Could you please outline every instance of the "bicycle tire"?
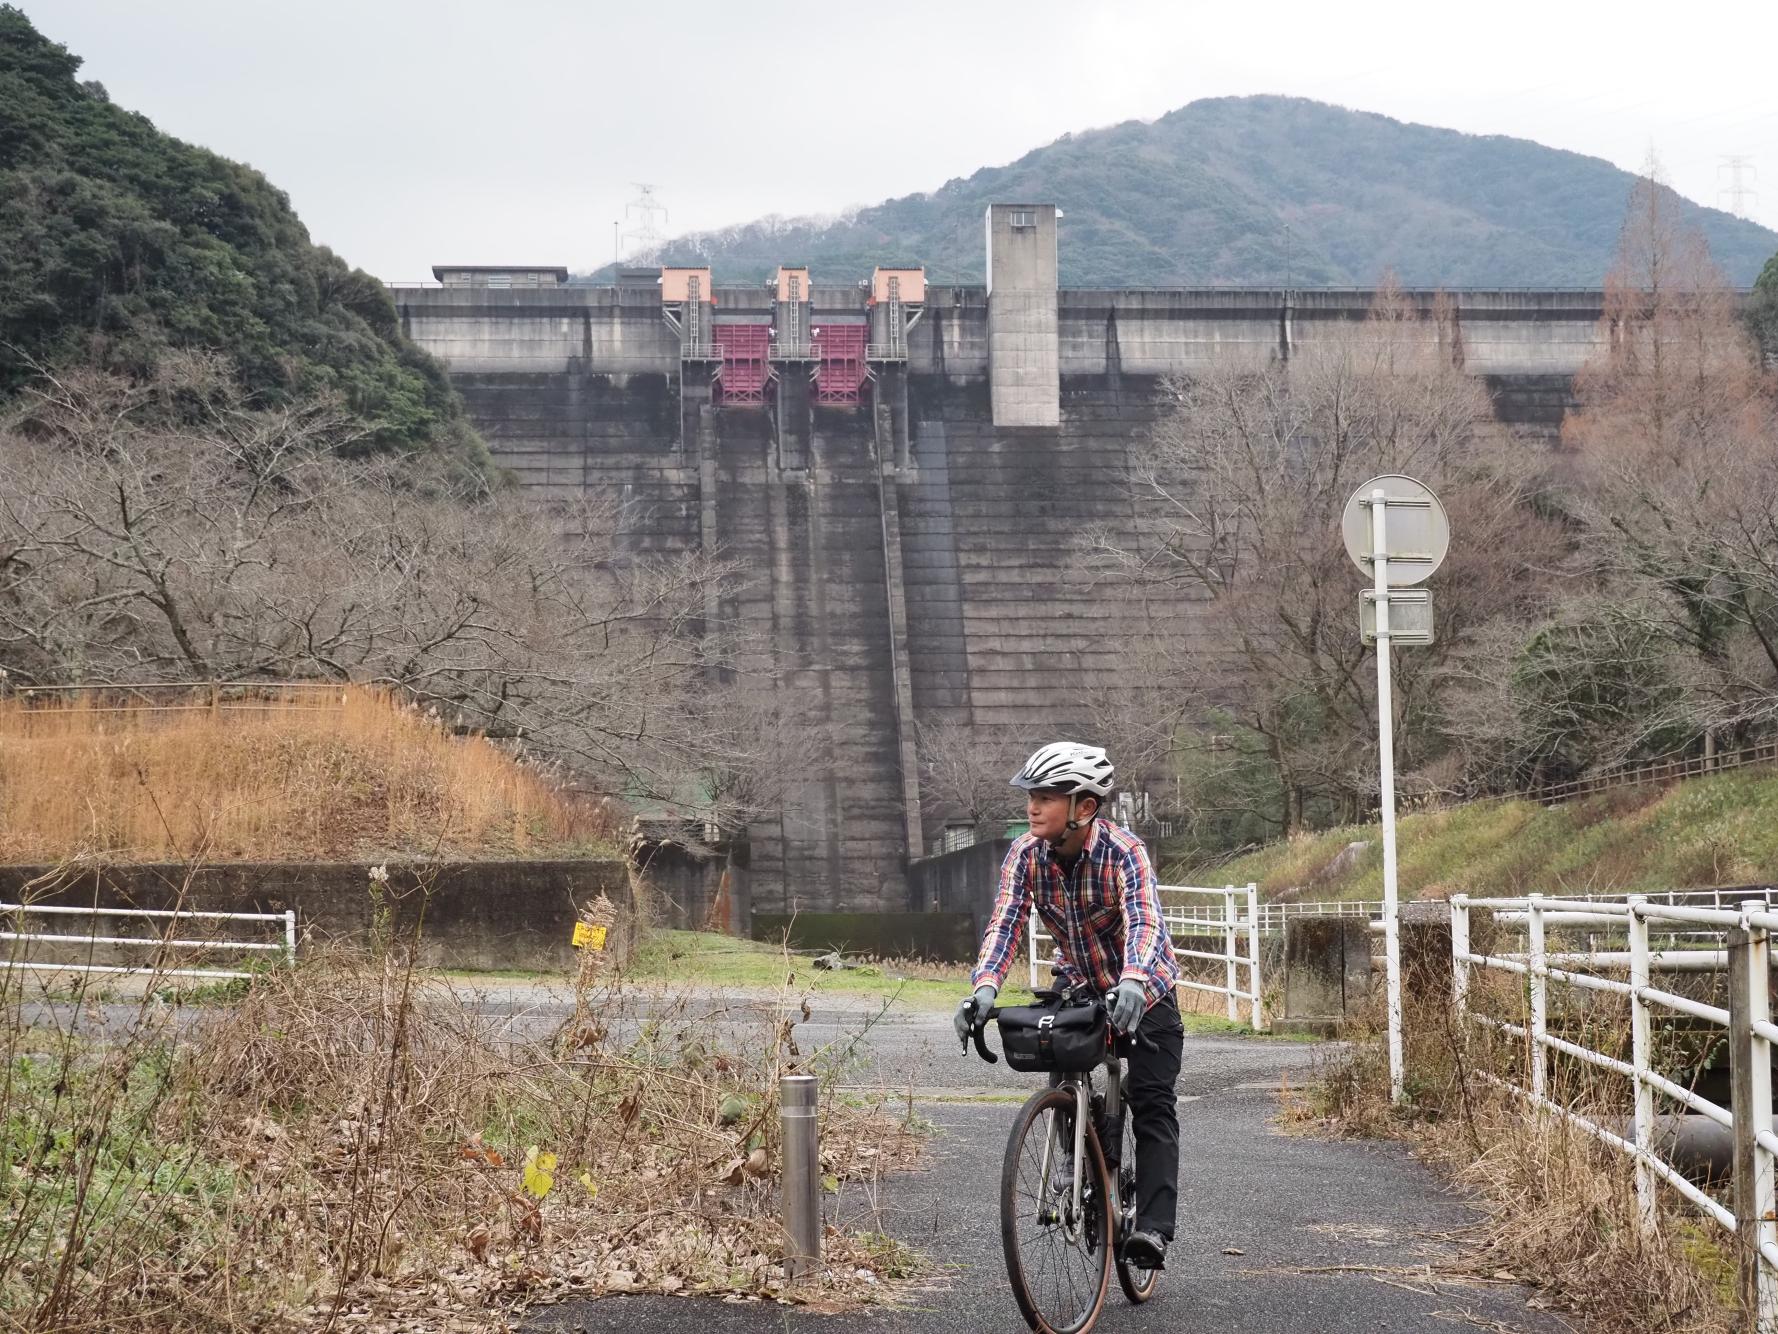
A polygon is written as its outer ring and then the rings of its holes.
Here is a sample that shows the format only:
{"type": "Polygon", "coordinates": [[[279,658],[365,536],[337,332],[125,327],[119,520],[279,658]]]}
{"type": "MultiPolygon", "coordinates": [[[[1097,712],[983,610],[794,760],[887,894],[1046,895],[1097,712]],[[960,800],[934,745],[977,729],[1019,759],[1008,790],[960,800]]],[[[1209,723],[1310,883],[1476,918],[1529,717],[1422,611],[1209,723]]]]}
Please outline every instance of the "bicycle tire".
{"type": "Polygon", "coordinates": [[[1119,1253],[1115,1262],[1119,1285],[1129,1303],[1139,1305],[1151,1300],[1159,1286],[1162,1271],[1145,1269],[1126,1263],[1121,1254],[1121,1242],[1134,1230],[1135,1208],[1135,1169],[1137,1162],[1133,1117],[1126,1105],[1123,1113],[1122,1144],[1120,1154],[1118,1201],[1120,1206],[1119,1253]]]}
{"type": "Polygon", "coordinates": [[[1076,1102],[1072,1088],[1053,1088],[1036,1092],[1022,1106],[1009,1135],[1001,1182],[1000,1218],[1003,1248],[1010,1284],[1021,1314],[1037,1334],[1084,1334],[1099,1317],[1110,1285],[1114,1223],[1109,1214],[1109,1181],[1099,1143],[1089,1124],[1085,1138],[1086,1156],[1082,1215],[1071,1222],[1065,1217],[1046,1222],[1038,1211],[1044,1207],[1042,1181],[1033,1182],[1029,1164],[1036,1160],[1041,1176],[1041,1153],[1053,1121],[1071,1135],[1076,1102]],[[1080,1289],[1070,1280],[1064,1298],[1062,1276],[1039,1262],[1038,1240],[1052,1242],[1051,1249],[1080,1253],[1080,1289]],[[1031,1255],[1021,1240],[1021,1223],[1030,1224],[1031,1255]],[[1075,1309],[1050,1310],[1049,1305],[1075,1309]],[[1070,1227],[1079,1237],[1070,1239],[1070,1227]]]}

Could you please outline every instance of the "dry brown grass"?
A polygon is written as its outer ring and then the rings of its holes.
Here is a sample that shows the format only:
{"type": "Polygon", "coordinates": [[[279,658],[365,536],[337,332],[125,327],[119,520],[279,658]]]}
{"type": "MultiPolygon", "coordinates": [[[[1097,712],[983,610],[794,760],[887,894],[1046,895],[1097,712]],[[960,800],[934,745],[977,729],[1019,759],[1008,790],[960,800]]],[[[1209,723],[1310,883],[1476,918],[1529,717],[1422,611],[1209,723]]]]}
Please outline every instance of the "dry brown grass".
{"type": "Polygon", "coordinates": [[[51,863],[84,853],[135,860],[185,860],[200,852],[209,860],[378,859],[388,855],[523,856],[598,844],[610,838],[608,818],[597,805],[562,793],[546,775],[481,737],[456,737],[439,721],[379,690],[346,686],[323,692],[269,692],[250,707],[209,708],[205,691],[176,709],[121,707],[103,697],[78,697],[64,704],[0,700],[0,860],[51,863]]]}
{"type": "MultiPolygon", "coordinates": [[[[76,1000],[61,1028],[29,1022],[21,982],[6,982],[0,1132],[13,1171],[0,1183],[0,1328],[200,1334],[317,1329],[500,1330],[526,1305],[575,1293],[702,1292],[843,1306],[886,1297],[920,1268],[916,1256],[870,1232],[834,1229],[815,1279],[787,1287],[777,1207],[778,1134],[773,1095],[779,1073],[803,1069],[833,1076],[840,1057],[797,1049],[798,998],[789,994],[755,1046],[714,1044],[708,1009],[627,991],[610,969],[588,964],[576,981],[577,1011],[552,1037],[520,1040],[475,1000],[411,968],[411,941],[370,955],[336,952],[257,978],[239,1002],[204,1013],[181,1041],[149,998],[99,1034],[72,1026],[91,1010],[76,1000]]],[[[918,1129],[885,1099],[863,1106],[840,1099],[830,1076],[822,1109],[822,1169],[832,1180],[871,1183],[917,1156],[918,1129]]]]}
{"type": "MultiPolygon", "coordinates": [[[[1288,1101],[1286,1126],[1363,1138],[1401,1138],[1469,1193],[1486,1212],[1471,1236],[1468,1266],[1476,1275],[1511,1274],[1538,1288],[1543,1305],[1561,1310],[1593,1334],[1726,1334],[1741,1327],[1733,1310],[1731,1241],[1676,1194],[1662,1189],[1655,1235],[1645,1237],[1638,1225],[1633,1170],[1628,1160],[1557,1116],[1537,1113],[1524,1100],[1485,1081],[1489,1072],[1524,1082],[1522,1045],[1458,1034],[1437,979],[1409,978],[1406,1036],[1408,1107],[1391,1106],[1380,1007],[1353,1033],[1350,1045],[1325,1063],[1311,1086],[1288,1101]]],[[[1565,1105],[1609,1113],[1625,1107],[1623,1090],[1589,1068],[1572,1063],[1552,1071],[1551,1095],[1565,1105]]],[[[1508,978],[1472,975],[1472,1005],[1523,1023],[1524,995],[1508,978]]],[[[1596,1049],[1613,1050],[1612,1031],[1628,1022],[1620,1015],[1600,1011],[1584,1018],[1591,1032],[1577,1039],[1596,1049]]]]}

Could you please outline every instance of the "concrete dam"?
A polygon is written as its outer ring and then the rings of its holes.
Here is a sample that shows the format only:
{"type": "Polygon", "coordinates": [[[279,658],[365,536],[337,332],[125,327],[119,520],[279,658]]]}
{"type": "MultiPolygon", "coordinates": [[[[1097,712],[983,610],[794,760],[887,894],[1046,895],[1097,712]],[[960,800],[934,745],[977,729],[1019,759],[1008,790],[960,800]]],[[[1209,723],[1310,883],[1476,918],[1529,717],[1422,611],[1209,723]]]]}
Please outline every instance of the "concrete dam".
{"type": "MultiPolygon", "coordinates": [[[[740,561],[751,575],[716,615],[757,632],[772,654],[777,689],[802,692],[826,728],[824,753],[812,756],[782,819],[749,830],[750,863],[736,898],[759,912],[909,910],[907,862],[930,851],[949,814],[921,796],[916,758],[917,723],[1064,736],[1087,730],[1089,692],[1119,688],[1118,617],[1125,615],[1063,559],[1082,529],[1104,526],[1133,540],[1158,520],[1121,482],[1127,461],[1169,405],[1162,380],[1236,356],[1288,358],[1332,330],[1365,318],[1374,293],[1359,290],[1059,289],[1056,208],[1008,203],[988,209],[986,287],[934,286],[918,266],[881,267],[857,286],[811,285],[807,270],[785,267],[769,285],[717,286],[708,268],[625,271],[612,286],[573,285],[562,268],[439,267],[439,286],[392,289],[405,332],[445,364],[500,465],[542,493],[606,492],[622,503],[625,541],[634,552],[708,551],[740,561]]],[[[1485,382],[1502,425],[1553,435],[1570,400],[1573,374],[1602,346],[1600,291],[1447,292],[1441,333],[1455,362],[1485,382]]],[[[1191,620],[1191,603],[1153,613],[1191,620]]],[[[1406,294],[1429,310],[1434,293],[1406,294]]]]}

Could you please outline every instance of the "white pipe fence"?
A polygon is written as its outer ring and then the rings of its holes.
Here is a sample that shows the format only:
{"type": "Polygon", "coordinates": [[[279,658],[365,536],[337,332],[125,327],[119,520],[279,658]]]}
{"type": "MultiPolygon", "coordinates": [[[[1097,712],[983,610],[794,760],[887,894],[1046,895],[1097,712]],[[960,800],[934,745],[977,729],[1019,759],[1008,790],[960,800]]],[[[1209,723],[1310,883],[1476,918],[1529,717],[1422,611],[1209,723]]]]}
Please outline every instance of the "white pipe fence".
{"type": "MultiPolygon", "coordinates": [[[[1261,935],[1281,935],[1289,921],[1307,917],[1364,917],[1370,919],[1374,930],[1381,930],[1383,903],[1379,900],[1342,900],[1338,901],[1298,901],[1261,903],[1258,909],[1261,935]]],[[[1770,886],[1739,890],[1708,889],[1652,892],[1642,895],[1649,903],[1722,909],[1730,909],[1755,899],[1769,905],[1778,899],[1778,890],[1770,886]]],[[[1568,896],[1573,900],[1583,900],[1589,905],[1602,902],[1614,914],[1609,921],[1620,921],[1622,906],[1632,896],[1620,893],[1614,894],[1568,896]]]]}
{"type": "Polygon", "coordinates": [[[1522,1044],[1525,1070],[1516,1080],[1478,1071],[1486,1080],[1561,1118],[1633,1160],[1640,1224],[1653,1231],[1657,1188],[1662,1183],[1738,1237],[1743,1302],[1759,1334],[1778,1334],[1778,1136],[1774,1136],[1771,1061],[1778,1033],[1770,1011],[1770,933],[1778,928],[1778,915],[1763,898],[1728,907],[1705,907],[1638,896],[1616,904],[1595,899],[1475,898],[1459,895],[1451,899],[1453,1003],[1461,1034],[1475,1024],[1522,1044]],[[1656,1070],[1652,1016],[1674,1012],[1727,1030],[1731,1057],[1732,1103],[1727,1108],[1656,1070]],[[1656,1132],[1657,1096],[1731,1130],[1734,1144],[1733,1209],[1697,1186],[1663,1156],[1656,1132]],[[1578,991],[1624,998],[1630,1014],[1630,1060],[1585,1046],[1580,1031],[1551,1032],[1551,984],[1559,1005],[1578,991]],[[1551,1054],[1623,1077],[1629,1084],[1630,1136],[1621,1134],[1624,1117],[1603,1125],[1595,1089],[1584,1109],[1564,1104],[1550,1089],[1551,1054]],[[1703,971],[1727,961],[1729,977],[1727,1008],[1653,985],[1656,971],[1703,971]],[[1523,1002],[1522,1023],[1479,1012],[1473,968],[1519,977],[1512,991],[1523,1002]],[[1628,950],[1549,951],[1548,931],[1568,925],[1623,933],[1628,950]],[[1471,913],[1485,909],[1502,928],[1524,930],[1527,948],[1488,953],[1474,950],[1471,913]],[[1674,942],[1701,935],[1713,937],[1710,948],[1652,948],[1651,936],[1674,942]]]}
{"type": "MultiPolygon", "coordinates": [[[[1173,938],[1220,936],[1222,945],[1220,953],[1174,945],[1179,958],[1223,964],[1221,985],[1181,975],[1179,987],[1225,996],[1228,1020],[1238,1022],[1243,1003],[1247,1006],[1251,1028],[1263,1032],[1270,1024],[1264,1010],[1260,938],[1263,933],[1256,884],[1216,888],[1158,885],[1163,922],[1173,938]]],[[[1027,925],[1030,988],[1039,989],[1040,967],[1047,967],[1052,955],[1044,952],[1042,943],[1055,946],[1033,907],[1027,925]]]]}
{"type": "Polygon", "coordinates": [[[0,968],[50,972],[128,974],[150,973],[156,976],[216,979],[246,979],[253,975],[238,968],[166,967],[166,951],[198,951],[228,954],[276,953],[287,966],[295,966],[297,947],[296,912],[258,913],[89,907],[34,904],[0,903],[0,918],[10,917],[19,930],[0,930],[0,941],[87,946],[87,958],[63,962],[24,959],[15,947],[0,956],[0,968]],[[181,938],[171,934],[183,922],[242,922],[282,924],[281,940],[241,939],[228,936],[181,938]],[[92,928],[85,934],[23,930],[24,918],[40,915],[87,918],[92,928]],[[140,965],[99,964],[91,960],[93,948],[156,950],[154,961],[140,965]],[[164,932],[129,936],[98,934],[101,918],[139,919],[146,925],[164,921],[164,932]]]}

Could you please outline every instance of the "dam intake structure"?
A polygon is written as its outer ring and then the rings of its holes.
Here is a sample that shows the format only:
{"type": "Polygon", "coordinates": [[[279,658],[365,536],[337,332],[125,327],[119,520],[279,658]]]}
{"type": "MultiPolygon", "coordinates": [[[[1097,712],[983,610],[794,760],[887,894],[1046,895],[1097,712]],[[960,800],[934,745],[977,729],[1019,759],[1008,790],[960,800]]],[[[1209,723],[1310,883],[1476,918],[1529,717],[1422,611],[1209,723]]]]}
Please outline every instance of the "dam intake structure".
{"type": "MultiPolygon", "coordinates": [[[[815,284],[806,268],[783,267],[769,285],[719,286],[709,268],[623,270],[614,285],[575,285],[562,267],[437,267],[438,286],[392,288],[404,332],[444,364],[499,464],[541,494],[607,493],[620,501],[628,550],[726,554],[752,575],[712,616],[759,633],[778,689],[800,692],[822,725],[822,753],[810,756],[781,819],[749,830],[749,864],[733,890],[743,921],[748,911],[913,911],[906,865],[929,851],[951,817],[920,790],[915,739],[921,724],[1056,738],[1090,730],[1088,691],[1117,690],[1131,670],[1118,651],[1120,605],[1064,567],[1070,542],[1091,527],[1137,542],[1161,517],[1120,483],[1130,459],[1173,406],[1166,381],[1236,358],[1286,360],[1370,313],[1372,291],[1196,288],[1059,289],[1057,278],[1058,209],[1048,204],[994,204],[986,214],[987,286],[936,286],[918,264],[883,265],[857,286],[815,284]]],[[[1447,357],[1487,386],[1500,427],[1555,438],[1578,371],[1602,346],[1599,290],[1408,292],[1447,357]]],[[[1150,621],[1191,633],[1201,605],[1149,608],[1150,621]]]]}

